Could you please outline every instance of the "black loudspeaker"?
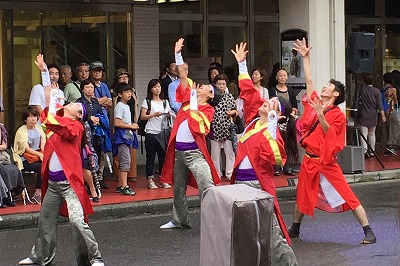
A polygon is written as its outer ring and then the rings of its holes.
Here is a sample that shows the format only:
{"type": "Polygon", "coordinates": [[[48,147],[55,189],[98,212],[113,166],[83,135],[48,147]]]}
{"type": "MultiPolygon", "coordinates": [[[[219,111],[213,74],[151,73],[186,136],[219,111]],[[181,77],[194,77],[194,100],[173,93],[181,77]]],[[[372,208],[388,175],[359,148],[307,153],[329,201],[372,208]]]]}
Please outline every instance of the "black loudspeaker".
{"type": "Polygon", "coordinates": [[[347,70],[356,73],[373,73],[374,65],[374,51],[375,33],[353,32],[349,34],[348,42],[348,46],[346,50],[346,66],[347,70]]]}

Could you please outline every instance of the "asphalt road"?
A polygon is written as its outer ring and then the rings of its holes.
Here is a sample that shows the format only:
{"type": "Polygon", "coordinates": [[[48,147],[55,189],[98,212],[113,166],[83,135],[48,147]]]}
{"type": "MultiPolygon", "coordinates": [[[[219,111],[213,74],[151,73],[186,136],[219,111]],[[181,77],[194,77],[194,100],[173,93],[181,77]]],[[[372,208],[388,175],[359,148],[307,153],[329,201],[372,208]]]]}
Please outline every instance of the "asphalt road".
{"type": "MultiPolygon", "coordinates": [[[[332,214],[316,211],[315,219],[307,217],[303,221],[300,238],[293,241],[293,247],[300,265],[363,265],[396,266],[400,265],[400,242],[398,210],[399,204],[400,180],[392,180],[353,185],[354,190],[364,206],[369,216],[371,225],[378,238],[378,243],[371,245],[358,245],[363,236],[362,229],[350,212],[338,214],[332,214]]],[[[199,221],[199,209],[193,209],[190,214],[192,219],[193,228],[189,230],[169,230],[163,231],[158,228],[161,224],[169,220],[169,214],[145,215],[114,220],[102,220],[91,223],[92,228],[98,241],[107,265],[117,266],[122,265],[142,266],[153,265],[165,265],[190,266],[199,265],[200,230],[199,221]]],[[[28,256],[36,235],[36,229],[27,229],[23,230],[0,231],[0,266],[16,265],[19,260],[28,256]]],[[[67,223],[59,226],[58,249],[53,265],[61,266],[70,265],[76,265],[74,254],[70,247],[72,245],[70,229],[67,223]]],[[[281,201],[281,207],[287,224],[291,224],[291,214],[293,207],[293,201],[281,201]]]]}

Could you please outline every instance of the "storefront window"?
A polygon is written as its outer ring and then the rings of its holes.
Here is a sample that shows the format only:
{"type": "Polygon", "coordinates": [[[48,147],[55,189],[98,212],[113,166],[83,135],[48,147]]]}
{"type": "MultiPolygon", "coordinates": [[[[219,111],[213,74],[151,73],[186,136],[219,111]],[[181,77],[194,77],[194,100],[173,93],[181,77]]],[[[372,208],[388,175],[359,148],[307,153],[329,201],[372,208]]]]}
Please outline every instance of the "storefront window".
{"type": "Polygon", "coordinates": [[[386,56],[385,54],[383,65],[384,63],[384,72],[390,72],[396,69],[400,71],[400,27],[399,25],[395,25],[391,24],[393,25],[386,25],[386,50],[385,48],[386,56]]]}
{"type": "Polygon", "coordinates": [[[41,82],[40,74],[34,62],[37,54],[43,53],[47,64],[54,63],[60,65],[69,64],[73,69],[81,62],[89,62],[99,60],[103,62],[110,82],[115,69],[119,67],[128,68],[128,49],[127,41],[130,37],[127,33],[127,19],[128,13],[84,12],[24,11],[14,10],[13,28],[14,36],[13,40],[14,56],[14,71],[15,99],[18,113],[20,105],[22,109],[27,104],[32,86],[41,82]],[[26,76],[26,72],[31,74],[26,76]]]}
{"type": "Polygon", "coordinates": [[[159,41],[160,49],[160,59],[161,69],[164,65],[167,61],[174,60],[173,48],[174,50],[174,45],[178,37],[182,36],[185,40],[185,44],[183,54],[188,58],[201,57],[201,22],[185,21],[160,21],[159,30],[160,28],[160,37],[159,41]]]}
{"type": "Polygon", "coordinates": [[[279,27],[279,23],[256,23],[255,28],[254,37],[255,35],[254,44],[254,58],[255,66],[264,68],[268,73],[270,73],[274,64],[280,62],[280,56],[279,27]]]}
{"type": "Polygon", "coordinates": [[[363,16],[375,16],[375,1],[377,0],[346,0],[345,3],[345,11],[346,15],[358,16],[362,15],[363,16]]]}
{"type": "Polygon", "coordinates": [[[267,15],[278,14],[279,12],[279,1],[277,0],[271,0],[267,1],[263,0],[254,0],[254,11],[256,15],[267,15]]]}
{"type": "Polygon", "coordinates": [[[200,1],[169,1],[165,0],[163,1],[159,1],[159,9],[160,13],[175,13],[192,14],[201,13],[201,10],[200,1]]]}
{"type": "Polygon", "coordinates": [[[208,0],[208,13],[211,14],[245,14],[244,9],[244,1],[242,0],[208,0]]]}
{"type": "Polygon", "coordinates": [[[237,65],[236,61],[232,54],[230,50],[238,43],[242,42],[245,38],[245,31],[246,33],[245,25],[241,26],[229,26],[228,24],[225,26],[210,26],[208,29],[208,44],[209,52],[208,50],[209,57],[213,57],[215,61],[220,62],[224,67],[226,66],[237,65]]]}
{"type": "Polygon", "coordinates": [[[398,0],[385,0],[385,5],[386,17],[400,17],[400,1],[398,0]]]}

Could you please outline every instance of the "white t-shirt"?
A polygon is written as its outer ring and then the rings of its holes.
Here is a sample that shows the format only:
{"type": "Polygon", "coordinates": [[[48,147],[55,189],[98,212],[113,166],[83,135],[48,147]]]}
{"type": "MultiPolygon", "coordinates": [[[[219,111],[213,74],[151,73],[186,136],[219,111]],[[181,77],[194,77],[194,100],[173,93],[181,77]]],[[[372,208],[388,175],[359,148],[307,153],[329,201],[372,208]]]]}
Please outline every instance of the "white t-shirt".
{"type": "MultiPolygon", "coordinates": [[[[158,134],[163,130],[161,129],[167,128],[168,122],[168,116],[166,115],[160,115],[162,116],[154,117],[150,118],[146,123],[145,132],[149,134],[158,134]]],[[[159,102],[157,102],[153,100],[151,100],[151,107],[150,114],[153,114],[164,110],[164,106],[163,101],[159,102]]],[[[165,100],[166,102],[165,112],[166,112],[170,113],[171,109],[167,100],[165,100]]],[[[148,109],[147,101],[145,98],[141,107],[144,109],[148,109]]]]}
{"type": "Polygon", "coordinates": [[[184,120],[179,126],[176,137],[176,142],[190,143],[195,142],[195,140],[189,128],[188,121],[186,120],[184,120]]]}
{"type": "Polygon", "coordinates": [[[130,125],[132,124],[131,117],[131,113],[129,105],[126,104],[120,101],[117,104],[115,107],[114,112],[114,118],[118,118],[121,119],[124,124],[128,124],[130,125]]]}
{"type": "MultiPolygon", "coordinates": [[[[46,106],[45,97],[45,92],[44,88],[41,84],[37,84],[32,88],[29,100],[29,105],[40,105],[43,110],[46,106]]],[[[64,105],[64,93],[59,88],[58,92],[59,104],[64,105]]]]}

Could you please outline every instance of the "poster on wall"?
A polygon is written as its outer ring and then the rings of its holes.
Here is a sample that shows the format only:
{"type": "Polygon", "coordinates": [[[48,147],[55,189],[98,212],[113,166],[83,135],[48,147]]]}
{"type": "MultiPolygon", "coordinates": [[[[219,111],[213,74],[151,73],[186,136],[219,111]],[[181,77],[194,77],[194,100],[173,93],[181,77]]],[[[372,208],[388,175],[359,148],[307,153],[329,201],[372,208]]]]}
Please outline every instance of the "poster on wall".
{"type": "Polygon", "coordinates": [[[305,83],[303,63],[303,59],[300,54],[298,54],[296,50],[293,49],[295,40],[305,38],[307,42],[307,32],[303,30],[297,29],[291,29],[285,31],[281,33],[281,67],[285,69],[288,73],[288,79],[287,84],[295,89],[301,89],[305,88],[305,83]]]}

